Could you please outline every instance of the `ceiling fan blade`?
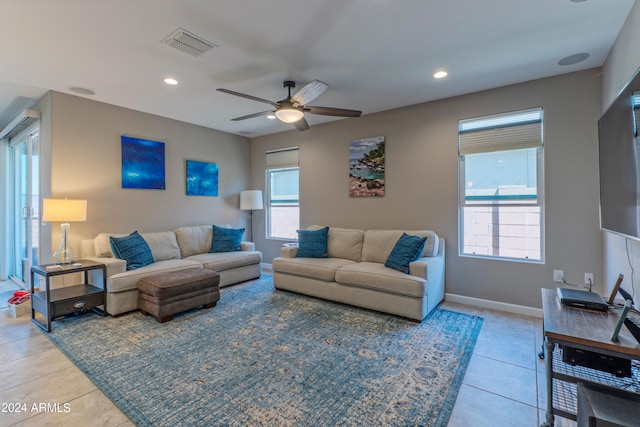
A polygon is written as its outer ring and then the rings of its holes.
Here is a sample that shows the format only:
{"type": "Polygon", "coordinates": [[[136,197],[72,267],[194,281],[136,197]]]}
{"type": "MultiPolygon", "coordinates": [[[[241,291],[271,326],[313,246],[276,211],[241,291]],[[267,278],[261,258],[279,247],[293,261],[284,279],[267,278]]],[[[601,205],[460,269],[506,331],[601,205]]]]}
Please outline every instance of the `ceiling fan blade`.
{"type": "Polygon", "coordinates": [[[274,110],[267,110],[269,111],[265,111],[251,114],[231,119],[233,121],[239,121],[256,117],[263,116],[274,113],[274,110]]]}
{"type": "Polygon", "coordinates": [[[304,117],[299,120],[293,123],[297,130],[302,131],[309,129],[309,126],[307,122],[304,117]]]}
{"type": "Polygon", "coordinates": [[[229,94],[260,102],[269,104],[277,107],[278,105],[277,103],[272,101],[257,97],[254,96],[241,93],[222,88],[218,88],[217,90],[221,92],[229,94]]]}
{"type": "Polygon", "coordinates": [[[302,109],[306,112],[308,112],[311,114],[331,116],[348,117],[360,117],[362,113],[361,111],[328,107],[307,106],[302,109]]]}
{"type": "Polygon", "coordinates": [[[299,106],[303,106],[317,98],[320,95],[329,87],[328,84],[318,80],[314,80],[307,84],[300,89],[296,94],[291,97],[291,101],[294,105],[299,106]]]}

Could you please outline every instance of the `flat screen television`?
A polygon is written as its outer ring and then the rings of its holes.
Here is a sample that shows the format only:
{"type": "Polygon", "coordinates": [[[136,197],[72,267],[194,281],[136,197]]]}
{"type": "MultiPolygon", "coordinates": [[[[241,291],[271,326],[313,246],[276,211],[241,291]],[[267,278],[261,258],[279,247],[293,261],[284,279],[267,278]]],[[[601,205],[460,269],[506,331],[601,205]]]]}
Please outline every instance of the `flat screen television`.
{"type": "Polygon", "coordinates": [[[600,209],[600,225],[602,229],[636,239],[640,239],[640,137],[638,133],[640,114],[640,68],[627,83],[600,119],[598,123],[599,155],[600,209]]]}

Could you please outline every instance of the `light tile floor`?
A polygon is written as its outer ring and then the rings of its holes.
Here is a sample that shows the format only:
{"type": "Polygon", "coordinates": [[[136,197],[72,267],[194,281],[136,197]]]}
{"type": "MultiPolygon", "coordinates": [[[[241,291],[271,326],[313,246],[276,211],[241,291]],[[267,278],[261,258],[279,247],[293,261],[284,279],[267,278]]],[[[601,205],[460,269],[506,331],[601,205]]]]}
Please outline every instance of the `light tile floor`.
{"type": "MultiPolygon", "coordinates": [[[[127,417],[50,342],[42,331],[31,323],[29,315],[13,319],[6,308],[0,308],[0,406],[0,426],[133,426],[127,417]],[[19,404],[20,411],[5,405],[19,404]]],[[[537,356],[542,340],[541,319],[516,315],[446,302],[441,307],[484,317],[484,323],[462,385],[449,423],[451,427],[485,426],[518,427],[537,427],[544,421],[545,403],[544,363],[537,356]]],[[[574,422],[556,416],[556,427],[576,426],[574,422]]],[[[3,282],[0,286],[0,292],[10,289],[14,284],[3,282]]]]}

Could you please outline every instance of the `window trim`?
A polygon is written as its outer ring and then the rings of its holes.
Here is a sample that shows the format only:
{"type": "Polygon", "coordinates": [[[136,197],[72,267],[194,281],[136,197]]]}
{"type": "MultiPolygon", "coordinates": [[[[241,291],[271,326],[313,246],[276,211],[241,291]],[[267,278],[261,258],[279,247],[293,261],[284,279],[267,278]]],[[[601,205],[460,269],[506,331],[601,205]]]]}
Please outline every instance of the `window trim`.
{"type": "MultiPolygon", "coordinates": [[[[266,234],[265,238],[269,240],[297,241],[297,238],[293,238],[278,236],[271,236],[271,225],[272,207],[283,206],[288,206],[300,208],[299,194],[297,202],[285,203],[281,205],[277,204],[276,205],[272,204],[271,189],[271,174],[275,172],[280,172],[284,171],[297,170],[299,180],[299,166],[293,167],[267,168],[265,174],[267,193],[266,201],[267,213],[265,230],[266,234]]],[[[299,223],[297,227],[299,229],[299,223]]]]}
{"type": "MultiPolygon", "coordinates": [[[[463,257],[540,264],[545,264],[545,197],[543,129],[544,113],[542,108],[522,111],[540,110],[540,143],[536,149],[536,174],[537,196],[529,198],[518,197],[521,203],[499,197],[491,197],[487,203],[482,203],[482,200],[474,200],[471,204],[465,194],[465,155],[476,154],[472,153],[461,154],[459,149],[458,163],[458,256],[463,257]],[[464,239],[465,235],[464,220],[464,211],[466,207],[496,207],[500,208],[517,207],[539,207],[540,213],[540,259],[535,259],[471,253],[465,252],[464,239]]],[[[495,115],[474,119],[460,120],[459,124],[465,121],[480,120],[491,117],[497,117],[501,115],[495,115]]],[[[486,152],[508,151],[509,147],[504,150],[487,150],[486,152]]],[[[521,112],[504,113],[505,116],[521,112]]]]}

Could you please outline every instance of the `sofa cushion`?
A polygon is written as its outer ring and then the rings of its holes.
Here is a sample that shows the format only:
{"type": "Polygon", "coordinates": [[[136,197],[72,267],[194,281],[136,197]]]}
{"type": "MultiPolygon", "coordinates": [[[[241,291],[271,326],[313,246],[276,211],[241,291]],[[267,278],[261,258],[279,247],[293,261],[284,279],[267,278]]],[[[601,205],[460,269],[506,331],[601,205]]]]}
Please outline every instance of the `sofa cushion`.
{"type": "Polygon", "coordinates": [[[336,272],[336,280],[339,284],[371,289],[413,297],[420,298],[425,297],[427,288],[425,279],[400,272],[396,270],[386,267],[380,263],[362,262],[347,265],[343,267],[336,272]]]}
{"type": "Polygon", "coordinates": [[[200,226],[187,226],[178,228],[174,230],[181,253],[182,258],[186,258],[195,254],[208,253],[211,247],[213,232],[213,227],[210,225],[202,225],[200,226]]]}
{"type": "Polygon", "coordinates": [[[172,259],[180,259],[181,257],[180,249],[176,239],[175,233],[171,231],[165,231],[163,232],[141,233],[142,238],[146,241],[153,255],[154,262],[172,259]]]}
{"type": "Polygon", "coordinates": [[[153,256],[148,244],[137,231],[135,231],[128,236],[117,238],[119,237],[110,237],[111,246],[113,252],[117,258],[125,260],[127,263],[127,270],[133,270],[150,264],[154,262],[153,256]]]}
{"type": "Polygon", "coordinates": [[[354,264],[354,261],[337,258],[288,258],[278,257],[273,260],[272,265],[273,270],[277,272],[291,274],[324,281],[329,282],[335,281],[336,271],[347,265],[354,264]]]}
{"type": "MultiPolygon", "coordinates": [[[[364,236],[364,230],[329,227],[327,246],[329,257],[342,258],[360,262],[362,254],[362,248],[364,236]]],[[[314,225],[307,228],[310,230],[316,230],[324,227],[314,225]]]]}
{"type": "Polygon", "coordinates": [[[240,244],[245,230],[244,228],[236,229],[221,227],[214,225],[213,226],[212,244],[208,252],[214,253],[219,252],[223,252],[240,251],[240,244]]]}
{"type": "Polygon", "coordinates": [[[107,278],[107,292],[114,293],[129,291],[138,289],[137,283],[140,278],[161,272],[176,271],[188,268],[203,268],[201,263],[191,260],[168,260],[156,262],[137,269],[115,274],[107,278]]]}
{"type": "Polygon", "coordinates": [[[184,259],[200,262],[205,269],[215,271],[222,271],[245,266],[257,264],[261,263],[261,253],[256,251],[235,251],[231,252],[208,253],[193,255],[184,259]]]}
{"type": "Polygon", "coordinates": [[[396,243],[403,233],[420,237],[427,237],[424,248],[420,257],[431,256],[436,256],[438,252],[438,237],[433,231],[427,230],[366,230],[364,236],[362,254],[361,260],[367,262],[375,262],[384,264],[396,243]]]}
{"type": "Polygon", "coordinates": [[[413,236],[403,233],[395,245],[385,263],[385,267],[393,268],[404,273],[409,273],[409,264],[417,259],[422,252],[427,238],[423,237],[413,236]]]}
{"type": "Polygon", "coordinates": [[[317,230],[297,230],[298,236],[298,246],[297,257],[316,258],[328,258],[327,242],[329,227],[325,227],[317,230]]]}

